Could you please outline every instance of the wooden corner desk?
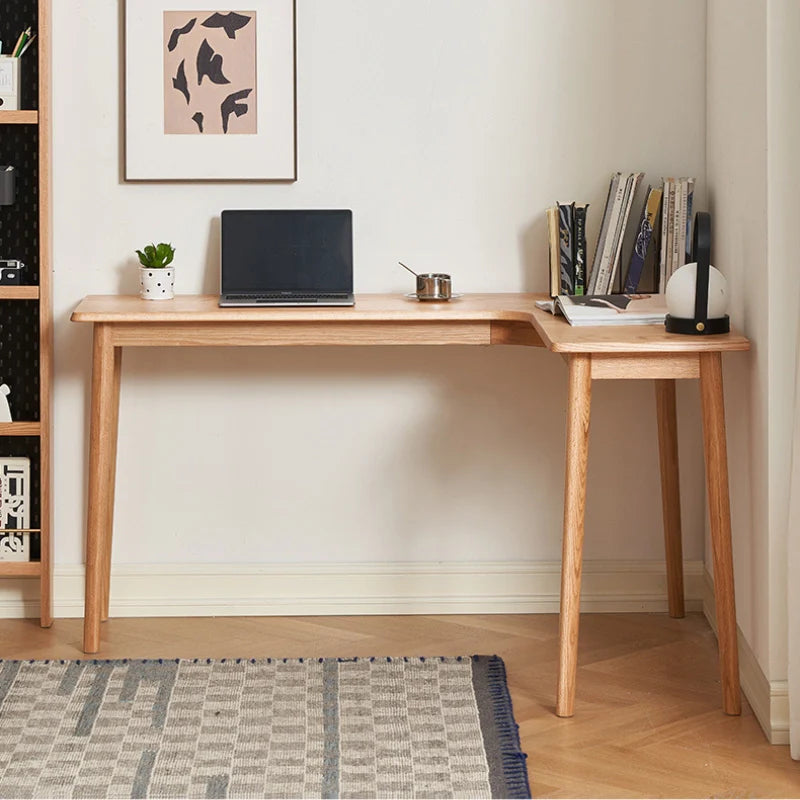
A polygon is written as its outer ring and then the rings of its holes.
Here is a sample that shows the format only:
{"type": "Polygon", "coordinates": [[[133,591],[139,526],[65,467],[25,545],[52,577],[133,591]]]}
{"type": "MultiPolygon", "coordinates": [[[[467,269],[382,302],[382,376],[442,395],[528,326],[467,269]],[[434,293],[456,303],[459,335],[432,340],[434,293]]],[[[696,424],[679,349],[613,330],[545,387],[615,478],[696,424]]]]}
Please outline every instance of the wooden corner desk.
{"type": "Polygon", "coordinates": [[[87,535],[84,651],[93,654],[100,649],[100,622],[108,618],[121,359],[123,347],[342,345],[516,345],[542,347],[565,358],[568,366],[568,397],[566,427],[566,459],[560,615],[560,648],[556,714],[571,717],[575,700],[581,575],[592,380],[613,379],[654,380],[670,616],[682,617],[684,610],[675,390],[675,379],[700,379],[708,499],[713,555],[723,709],[730,714],[741,713],[721,356],[722,352],[749,350],[749,341],[737,332],[715,336],[685,336],[666,333],[662,326],[575,327],[534,307],[541,294],[474,294],[446,303],[422,303],[394,295],[359,295],[353,308],[218,308],[216,296],[180,296],[168,301],[146,301],[134,296],[88,296],[76,307],[71,320],[94,324],[87,535]]]}

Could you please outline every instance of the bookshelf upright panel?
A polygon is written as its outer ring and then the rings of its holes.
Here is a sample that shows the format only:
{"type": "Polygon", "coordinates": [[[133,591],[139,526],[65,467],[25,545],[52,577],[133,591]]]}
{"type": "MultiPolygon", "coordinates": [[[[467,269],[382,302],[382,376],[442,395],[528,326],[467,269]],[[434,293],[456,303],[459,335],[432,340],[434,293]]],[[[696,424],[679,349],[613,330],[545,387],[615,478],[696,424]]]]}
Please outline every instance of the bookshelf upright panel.
{"type": "Polygon", "coordinates": [[[5,0],[0,21],[0,34],[6,55],[20,32],[30,27],[37,37],[20,61],[21,75],[19,109],[5,110],[0,107],[0,164],[16,168],[16,192],[13,204],[0,207],[0,258],[20,259],[25,265],[19,285],[0,285],[0,384],[7,384],[11,390],[8,400],[13,421],[0,421],[0,458],[25,457],[30,465],[28,525],[23,534],[29,538],[29,561],[0,560],[0,577],[39,578],[41,626],[52,624],[52,603],[51,404],[53,337],[52,321],[51,168],[51,31],[50,0],[5,0]]]}

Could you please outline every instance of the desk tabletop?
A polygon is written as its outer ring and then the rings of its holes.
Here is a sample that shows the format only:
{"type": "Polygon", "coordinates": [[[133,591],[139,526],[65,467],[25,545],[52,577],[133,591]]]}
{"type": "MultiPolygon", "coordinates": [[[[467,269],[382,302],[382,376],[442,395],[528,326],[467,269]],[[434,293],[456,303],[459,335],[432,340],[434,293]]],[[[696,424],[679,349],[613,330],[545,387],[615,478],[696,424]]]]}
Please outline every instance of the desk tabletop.
{"type": "Polygon", "coordinates": [[[474,323],[480,322],[533,327],[545,346],[554,352],[569,353],[629,353],[741,351],[749,349],[749,341],[736,330],[724,335],[690,336],[667,333],[661,325],[609,326],[576,327],[534,306],[537,300],[548,299],[546,295],[527,293],[490,293],[486,294],[468,294],[448,302],[422,302],[396,294],[359,294],[354,307],[219,308],[217,295],[180,295],[171,300],[158,301],[144,300],[134,295],[96,295],[83,298],[70,317],[75,322],[118,324],[145,323],[172,324],[226,322],[251,323],[329,323],[333,324],[367,322],[397,324],[426,322],[474,323]]]}

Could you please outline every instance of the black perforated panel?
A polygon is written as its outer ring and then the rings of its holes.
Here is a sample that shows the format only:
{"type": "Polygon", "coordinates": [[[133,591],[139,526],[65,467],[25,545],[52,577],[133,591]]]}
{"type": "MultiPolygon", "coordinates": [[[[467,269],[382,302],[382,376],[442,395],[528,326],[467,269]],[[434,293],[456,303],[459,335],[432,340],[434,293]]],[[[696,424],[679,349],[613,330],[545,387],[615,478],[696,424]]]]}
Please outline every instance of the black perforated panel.
{"type": "Polygon", "coordinates": [[[6,383],[11,389],[8,399],[13,421],[39,421],[39,329],[38,303],[34,301],[6,300],[0,302],[0,384],[6,383]]]}
{"type": "Polygon", "coordinates": [[[26,266],[22,274],[22,284],[35,286],[39,281],[38,237],[39,231],[38,162],[38,128],[33,125],[2,125],[0,129],[0,165],[13,165],[16,169],[16,199],[12,205],[0,206],[0,258],[20,259],[26,266]]]}

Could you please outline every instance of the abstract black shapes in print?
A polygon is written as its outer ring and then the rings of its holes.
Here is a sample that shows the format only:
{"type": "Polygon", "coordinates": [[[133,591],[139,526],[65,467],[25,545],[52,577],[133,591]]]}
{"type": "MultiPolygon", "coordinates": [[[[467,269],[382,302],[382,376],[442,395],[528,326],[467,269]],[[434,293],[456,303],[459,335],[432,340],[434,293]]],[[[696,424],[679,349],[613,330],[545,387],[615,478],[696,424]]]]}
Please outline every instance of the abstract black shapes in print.
{"type": "Polygon", "coordinates": [[[188,83],[185,71],[185,59],[180,64],[176,75],[172,80],[172,84],[174,88],[182,93],[185,97],[188,106],[190,102],[190,94],[188,88],[188,83]]]}
{"type": "Polygon", "coordinates": [[[211,82],[217,84],[227,84],[231,82],[223,75],[222,69],[223,57],[215,53],[212,47],[208,43],[207,39],[204,39],[197,53],[197,64],[198,86],[202,85],[202,81],[204,77],[208,77],[211,82]]]}
{"type": "Polygon", "coordinates": [[[219,12],[214,13],[203,22],[202,25],[209,28],[222,28],[230,39],[235,39],[236,31],[244,27],[251,21],[251,17],[239,14],[233,11],[227,14],[223,14],[219,12]]]}
{"type": "Polygon", "coordinates": [[[203,126],[204,116],[202,112],[197,112],[192,116],[192,120],[197,124],[200,133],[203,133],[203,126]]]}
{"type": "Polygon", "coordinates": [[[193,18],[181,28],[175,28],[171,33],[168,44],[168,49],[171,53],[177,47],[180,36],[188,33],[192,30],[197,21],[197,17],[193,18]]]}
{"type": "Polygon", "coordinates": [[[236,102],[248,97],[253,89],[246,89],[229,95],[222,103],[220,108],[222,119],[223,132],[228,133],[228,123],[231,113],[235,114],[237,118],[242,116],[247,113],[249,109],[247,104],[236,102]]]}

